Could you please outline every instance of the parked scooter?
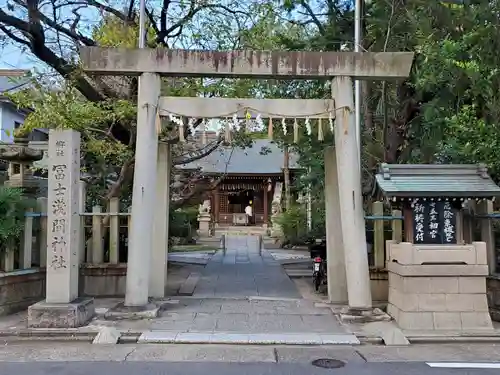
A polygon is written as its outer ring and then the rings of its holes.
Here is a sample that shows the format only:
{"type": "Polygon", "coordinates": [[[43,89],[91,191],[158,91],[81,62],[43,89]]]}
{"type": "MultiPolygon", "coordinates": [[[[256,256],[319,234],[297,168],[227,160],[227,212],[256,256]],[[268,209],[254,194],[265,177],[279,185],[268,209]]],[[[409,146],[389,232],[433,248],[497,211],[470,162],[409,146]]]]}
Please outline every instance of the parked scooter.
{"type": "MultiPolygon", "coordinates": [[[[310,239],[307,241],[309,248],[311,259],[313,259],[313,284],[316,291],[319,291],[320,285],[327,285],[327,250],[326,237],[321,239],[310,239]]],[[[372,251],[373,245],[373,233],[368,230],[366,235],[367,241],[367,249],[369,256],[372,251]]]]}
{"type": "Polygon", "coordinates": [[[327,285],[327,271],[326,248],[326,239],[315,239],[313,243],[310,244],[310,255],[313,260],[313,284],[316,291],[319,291],[320,285],[327,285]]]}

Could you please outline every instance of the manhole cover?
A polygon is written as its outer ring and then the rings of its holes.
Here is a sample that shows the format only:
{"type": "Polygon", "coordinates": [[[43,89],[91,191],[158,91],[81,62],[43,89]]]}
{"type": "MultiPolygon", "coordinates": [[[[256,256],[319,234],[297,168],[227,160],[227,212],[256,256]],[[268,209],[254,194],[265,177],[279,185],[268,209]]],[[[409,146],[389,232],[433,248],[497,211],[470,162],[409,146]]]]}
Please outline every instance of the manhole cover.
{"type": "Polygon", "coordinates": [[[340,368],[345,366],[345,362],[344,362],[340,360],[325,358],[321,358],[323,359],[317,359],[313,361],[312,360],[312,365],[317,367],[331,369],[340,368]]]}

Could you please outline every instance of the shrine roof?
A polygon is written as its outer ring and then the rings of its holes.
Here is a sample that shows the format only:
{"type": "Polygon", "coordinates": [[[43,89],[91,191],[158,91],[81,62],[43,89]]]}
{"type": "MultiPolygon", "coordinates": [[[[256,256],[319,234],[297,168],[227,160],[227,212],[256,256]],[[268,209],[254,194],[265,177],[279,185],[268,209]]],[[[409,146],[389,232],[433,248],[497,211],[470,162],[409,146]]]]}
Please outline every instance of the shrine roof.
{"type": "MultiPolygon", "coordinates": [[[[258,175],[281,174],[284,166],[284,153],[275,142],[265,139],[256,139],[251,147],[247,147],[243,149],[238,147],[221,147],[203,158],[183,166],[184,169],[196,169],[201,168],[203,172],[215,174],[223,173],[230,174],[249,174],[258,175]]],[[[299,168],[297,162],[298,156],[290,152],[289,169],[295,169],[299,168]]]]}
{"type": "Polygon", "coordinates": [[[487,168],[483,165],[469,165],[451,164],[447,165],[429,164],[381,164],[376,175],[376,187],[386,198],[411,197],[436,197],[491,198],[496,196],[500,196],[500,188],[490,177],[487,172],[487,168]]]}

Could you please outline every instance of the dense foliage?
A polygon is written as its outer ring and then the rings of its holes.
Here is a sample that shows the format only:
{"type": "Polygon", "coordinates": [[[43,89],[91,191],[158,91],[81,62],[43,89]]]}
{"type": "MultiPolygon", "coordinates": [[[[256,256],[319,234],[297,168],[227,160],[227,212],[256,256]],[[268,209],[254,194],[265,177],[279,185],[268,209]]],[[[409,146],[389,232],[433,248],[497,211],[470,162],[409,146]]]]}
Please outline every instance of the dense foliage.
{"type": "Polygon", "coordinates": [[[0,252],[4,252],[8,250],[19,250],[19,242],[23,233],[25,221],[25,212],[30,208],[34,208],[34,202],[23,196],[21,189],[11,188],[0,186],[0,252]]]}
{"type": "MultiPolygon", "coordinates": [[[[495,179],[500,180],[500,128],[497,123],[500,113],[500,57],[498,53],[500,40],[500,1],[365,0],[362,49],[369,52],[414,51],[416,56],[410,78],[400,82],[364,82],[362,86],[363,108],[363,181],[365,196],[369,198],[374,170],[380,162],[399,163],[485,163],[495,179]]],[[[115,183],[101,195],[108,198],[124,190],[130,185],[133,161],[136,80],[115,81],[88,77],[80,72],[75,45],[135,46],[137,37],[137,3],[131,0],[124,9],[123,4],[107,5],[94,0],[77,2],[58,0],[52,6],[27,0],[5,1],[8,7],[0,7],[0,37],[6,43],[28,51],[66,81],[59,91],[47,93],[44,79],[38,96],[20,97],[19,102],[39,109],[26,126],[58,126],[79,128],[85,136],[88,169],[94,172],[95,181],[108,181],[110,173],[116,174],[115,183]],[[98,22],[86,23],[80,15],[84,10],[91,13],[98,22]]],[[[336,51],[353,49],[353,0],[281,0],[205,1],[187,0],[176,2],[148,2],[148,43],[149,47],[221,49],[264,49],[336,51]]],[[[326,98],[330,96],[329,86],[323,82],[176,79],[165,82],[164,92],[174,95],[192,95],[242,97],[326,98]]],[[[299,164],[307,171],[296,183],[295,190],[310,190],[313,199],[313,228],[324,228],[323,148],[333,143],[330,134],[323,143],[302,133],[298,143],[289,149],[300,154],[299,164]]],[[[166,126],[164,136],[174,144],[178,138],[172,127],[166,126]]],[[[293,210],[287,214],[293,230],[299,222],[293,210]]],[[[278,132],[274,135],[278,143],[291,140],[278,132]]],[[[187,153],[178,145],[178,155],[187,153]]]]}

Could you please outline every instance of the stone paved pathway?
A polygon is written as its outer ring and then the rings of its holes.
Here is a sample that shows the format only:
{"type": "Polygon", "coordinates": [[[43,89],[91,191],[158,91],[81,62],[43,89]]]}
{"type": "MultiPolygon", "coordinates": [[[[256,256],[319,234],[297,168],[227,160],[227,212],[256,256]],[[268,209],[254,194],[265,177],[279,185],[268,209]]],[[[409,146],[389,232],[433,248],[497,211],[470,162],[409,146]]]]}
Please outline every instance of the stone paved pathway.
{"type": "Polygon", "coordinates": [[[165,305],[160,317],[148,320],[132,321],[110,321],[96,320],[90,325],[113,326],[120,330],[140,330],[144,331],[139,342],[174,343],[259,343],[308,344],[350,344],[359,342],[344,326],[340,324],[329,307],[315,307],[315,301],[302,298],[295,285],[285,272],[283,268],[268,251],[260,248],[259,238],[255,236],[229,236],[226,240],[226,250],[217,252],[203,269],[193,295],[188,297],[174,297],[165,305]]]}
{"type": "Polygon", "coordinates": [[[229,236],[226,240],[226,251],[220,251],[213,256],[203,271],[192,297],[178,298],[178,302],[168,306],[159,319],[155,319],[151,326],[152,330],[177,330],[187,332],[292,333],[317,333],[340,334],[346,333],[329,308],[315,306],[314,301],[302,299],[293,281],[288,277],[283,268],[268,251],[261,249],[258,236],[229,236]]]}
{"type": "Polygon", "coordinates": [[[226,251],[220,251],[214,255],[206,266],[195,290],[194,297],[205,298],[209,297],[216,298],[236,297],[238,298],[259,296],[264,297],[301,298],[294,284],[286,274],[281,266],[267,250],[260,249],[259,236],[228,236],[226,240],[226,251]]]}

